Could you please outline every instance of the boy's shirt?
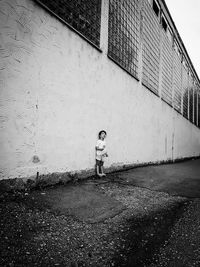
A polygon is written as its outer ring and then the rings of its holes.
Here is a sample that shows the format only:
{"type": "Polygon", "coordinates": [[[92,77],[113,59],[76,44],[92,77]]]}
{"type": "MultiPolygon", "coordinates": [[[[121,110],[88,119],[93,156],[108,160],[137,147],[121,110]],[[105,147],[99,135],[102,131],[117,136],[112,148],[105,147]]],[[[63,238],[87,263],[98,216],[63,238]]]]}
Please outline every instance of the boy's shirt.
{"type": "Polygon", "coordinates": [[[103,160],[102,157],[103,159],[103,154],[107,153],[106,152],[106,144],[105,140],[101,140],[99,139],[96,144],[96,148],[97,147],[101,149],[104,148],[104,150],[100,151],[101,150],[96,150],[96,159],[99,160],[103,160]]]}

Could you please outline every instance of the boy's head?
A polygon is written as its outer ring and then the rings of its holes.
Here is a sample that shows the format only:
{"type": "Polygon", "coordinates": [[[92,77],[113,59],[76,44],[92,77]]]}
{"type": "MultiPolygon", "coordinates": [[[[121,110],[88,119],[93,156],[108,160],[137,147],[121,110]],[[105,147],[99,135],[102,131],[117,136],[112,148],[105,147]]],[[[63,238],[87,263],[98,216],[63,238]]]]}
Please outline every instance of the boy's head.
{"type": "Polygon", "coordinates": [[[104,139],[105,138],[107,134],[105,130],[101,130],[99,133],[99,139],[104,139]]]}

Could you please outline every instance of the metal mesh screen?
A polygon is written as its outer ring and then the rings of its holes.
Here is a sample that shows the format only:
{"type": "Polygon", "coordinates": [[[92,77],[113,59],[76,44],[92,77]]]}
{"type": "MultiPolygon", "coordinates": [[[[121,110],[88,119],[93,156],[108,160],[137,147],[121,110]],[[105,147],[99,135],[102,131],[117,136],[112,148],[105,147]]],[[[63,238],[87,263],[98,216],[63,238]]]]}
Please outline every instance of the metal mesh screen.
{"type": "Polygon", "coordinates": [[[36,0],[53,12],[62,19],[68,24],[97,46],[101,45],[100,44],[100,30],[101,8],[101,0],[36,0]]]}
{"type": "Polygon", "coordinates": [[[183,91],[183,116],[186,118],[188,118],[188,75],[187,71],[183,66],[182,69],[182,75],[183,91]]]}
{"type": "Polygon", "coordinates": [[[200,129],[200,89],[199,87],[198,95],[197,99],[198,97],[198,126],[200,129]]]}
{"type": "Polygon", "coordinates": [[[150,6],[148,2],[149,1],[144,1],[143,14],[143,42],[142,63],[143,63],[142,80],[143,84],[145,85],[151,90],[155,93],[158,94],[159,86],[159,73],[160,51],[160,27],[158,19],[153,10],[150,6]]]}
{"type": "Polygon", "coordinates": [[[194,103],[193,94],[193,88],[190,88],[189,91],[189,119],[192,123],[193,121],[193,101],[194,103]]]}
{"type": "Polygon", "coordinates": [[[198,123],[197,120],[197,96],[198,98],[197,90],[197,86],[195,86],[194,89],[194,124],[198,125],[196,124],[198,123]]]}
{"type": "Polygon", "coordinates": [[[139,16],[138,0],[110,0],[109,5],[109,19],[108,42],[108,55],[118,64],[122,67],[133,76],[138,77],[138,66],[139,32],[139,27],[140,23],[139,16]]]}
{"type": "Polygon", "coordinates": [[[194,98],[193,81],[192,77],[189,76],[189,119],[192,123],[193,121],[193,106],[194,98]]]}
{"type": "Polygon", "coordinates": [[[182,89],[182,85],[181,68],[181,56],[175,52],[174,53],[174,58],[173,65],[174,69],[173,76],[173,81],[174,95],[173,100],[174,104],[174,108],[179,112],[181,113],[181,107],[182,89]]]}
{"type": "Polygon", "coordinates": [[[161,79],[161,96],[168,104],[172,105],[172,92],[173,70],[173,55],[172,44],[168,38],[165,31],[164,33],[163,31],[162,51],[161,54],[162,60],[161,79]]]}

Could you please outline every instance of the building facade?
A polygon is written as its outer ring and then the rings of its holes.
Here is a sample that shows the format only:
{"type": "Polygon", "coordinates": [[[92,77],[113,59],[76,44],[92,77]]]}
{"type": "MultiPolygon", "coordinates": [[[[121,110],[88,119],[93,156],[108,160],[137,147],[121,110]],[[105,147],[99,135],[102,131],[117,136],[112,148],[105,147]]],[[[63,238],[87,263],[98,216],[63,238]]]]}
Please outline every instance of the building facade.
{"type": "Polygon", "coordinates": [[[35,177],[42,174],[89,172],[94,169],[95,159],[95,148],[98,132],[103,129],[107,131],[107,142],[109,157],[105,167],[112,169],[141,164],[156,163],[190,157],[200,156],[200,81],[164,1],[159,0],[71,0],[67,1],[63,0],[2,0],[0,10],[0,91],[1,95],[0,134],[0,179],[35,177]]]}

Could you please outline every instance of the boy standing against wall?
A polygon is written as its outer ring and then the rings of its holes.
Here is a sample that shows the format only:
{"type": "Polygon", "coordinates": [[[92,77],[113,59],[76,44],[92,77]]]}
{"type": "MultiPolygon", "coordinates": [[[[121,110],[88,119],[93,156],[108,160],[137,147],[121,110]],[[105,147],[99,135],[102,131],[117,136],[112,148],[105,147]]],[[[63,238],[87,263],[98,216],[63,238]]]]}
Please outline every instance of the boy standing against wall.
{"type": "Polygon", "coordinates": [[[106,131],[102,130],[103,131],[100,131],[98,136],[99,138],[96,145],[96,172],[99,177],[106,176],[106,174],[104,172],[103,166],[105,157],[109,157],[108,156],[106,149],[106,144],[105,139],[107,134],[106,131]]]}

